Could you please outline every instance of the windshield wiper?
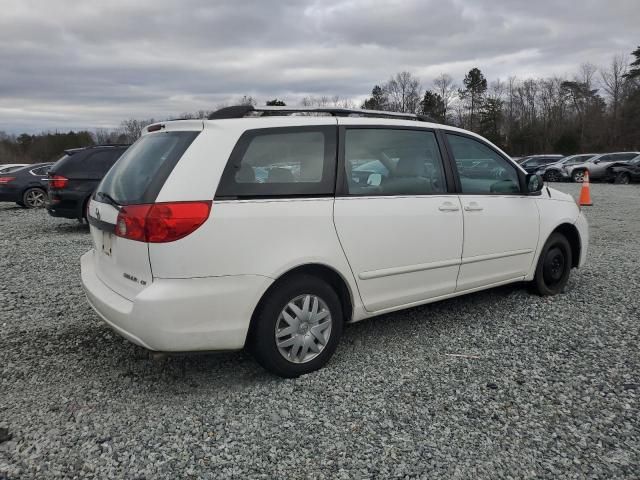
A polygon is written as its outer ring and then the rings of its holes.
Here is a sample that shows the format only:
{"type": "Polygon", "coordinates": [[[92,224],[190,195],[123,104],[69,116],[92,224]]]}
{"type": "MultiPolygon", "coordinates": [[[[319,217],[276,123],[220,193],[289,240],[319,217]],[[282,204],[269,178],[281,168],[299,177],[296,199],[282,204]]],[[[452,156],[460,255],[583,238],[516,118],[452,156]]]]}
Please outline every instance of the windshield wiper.
{"type": "Polygon", "coordinates": [[[111,205],[119,211],[121,210],[122,206],[112,198],[109,194],[102,192],[97,192],[96,196],[97,195],[99,195],[101,199],[106,200],[106,204],[107,203],[111,205]]]}

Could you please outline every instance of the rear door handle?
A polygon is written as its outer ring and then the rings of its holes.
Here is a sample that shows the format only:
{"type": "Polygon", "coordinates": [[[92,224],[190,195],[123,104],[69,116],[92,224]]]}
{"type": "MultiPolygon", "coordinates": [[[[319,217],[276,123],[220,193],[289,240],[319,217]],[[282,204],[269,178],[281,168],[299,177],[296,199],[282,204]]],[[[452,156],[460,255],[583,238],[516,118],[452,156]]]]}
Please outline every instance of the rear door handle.
{"type": "Polygon", "coordinates": [[[458,211],[460,210],[459,206],[451,202],[447,201],[448,202],[445,202],[439,206],[439,210],[444,212],[451,211],[458,211]]]}
{"type": "Polygon", "coordinates": [[[467,211],[471,212],[472,211],[482,211],[483,209],[482,205],[481,207],[477,202],[472,202],[465,206],[464,205],[464,210],[467,211]]]}

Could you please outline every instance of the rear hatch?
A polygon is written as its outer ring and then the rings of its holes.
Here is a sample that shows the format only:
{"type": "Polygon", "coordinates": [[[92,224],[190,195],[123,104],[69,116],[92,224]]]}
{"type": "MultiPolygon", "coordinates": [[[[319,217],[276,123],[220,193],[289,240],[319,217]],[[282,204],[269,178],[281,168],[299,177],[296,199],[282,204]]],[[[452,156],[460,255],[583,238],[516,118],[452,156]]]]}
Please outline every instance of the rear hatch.
{"type": "Polygon", "coordinates": [[[203,123],[196,121],[168,123],[153,133],[146,133],[124,153],[103,179],[92,198],[88,211],[88,216],[92,238],[96,252],[94,258],[97,276],[111,289],[131,301],[139,292],[152,283],[153,277],[149,257],[147,238],[139,232],[144,230],[145,217],[152,208],[165,182],[185,152],[203,128],[203,123]]]}

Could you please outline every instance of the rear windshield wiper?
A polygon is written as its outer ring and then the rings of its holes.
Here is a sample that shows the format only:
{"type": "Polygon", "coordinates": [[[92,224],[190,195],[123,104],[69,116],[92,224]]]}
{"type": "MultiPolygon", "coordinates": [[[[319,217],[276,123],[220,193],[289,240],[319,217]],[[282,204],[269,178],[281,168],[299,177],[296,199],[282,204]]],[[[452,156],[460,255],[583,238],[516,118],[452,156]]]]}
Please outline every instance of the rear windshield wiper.
{"type": "Polygon", "coordinates": [[[99,199],[106,200],[106,204],[107,203],[111,205],[119,211],[121,210],[122,206],[112,198],[109,194],[102,192],[98,192],[95,194],[101,198],[99,199]]]}

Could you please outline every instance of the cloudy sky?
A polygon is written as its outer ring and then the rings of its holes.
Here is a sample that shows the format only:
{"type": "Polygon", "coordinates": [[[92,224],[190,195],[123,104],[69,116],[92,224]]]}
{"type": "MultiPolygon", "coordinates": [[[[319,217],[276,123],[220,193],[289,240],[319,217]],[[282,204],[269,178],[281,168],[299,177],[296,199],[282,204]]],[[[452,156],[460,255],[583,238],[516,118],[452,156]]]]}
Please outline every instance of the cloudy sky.
{"type": "Polygon", "coordinates": [[[437,74],[447,72],[459,83],[467,70],[477,65],[490,80],[514,75],[543,77],[554,74],[572,75],[582,61],[606,65],[615,54],[632,52],[640,43],[640,0],[231,0],[0,0],[0,130],[14,133],[57,129],[114,127],[124,118],[166,118],[187,111],[207,110],[250,94],[262,102],[275,96],[294,104],[305,95],[335,95],[360,101],[376,83],[384,82],[394,73],[406,69],[419,77],[426,88],[437,74]]]}

